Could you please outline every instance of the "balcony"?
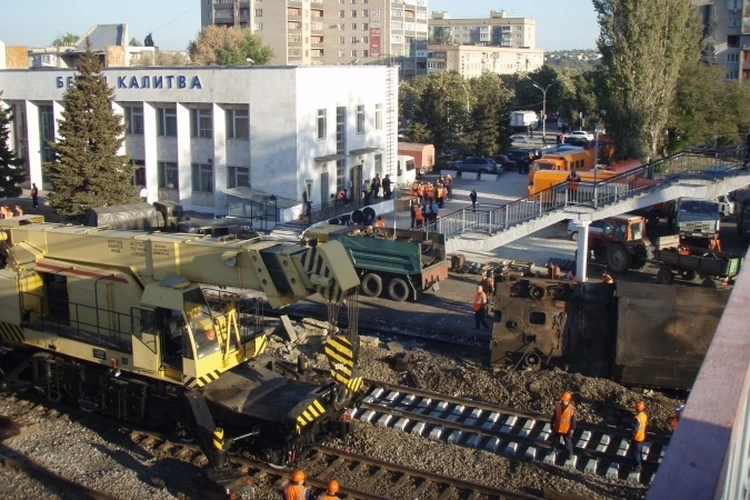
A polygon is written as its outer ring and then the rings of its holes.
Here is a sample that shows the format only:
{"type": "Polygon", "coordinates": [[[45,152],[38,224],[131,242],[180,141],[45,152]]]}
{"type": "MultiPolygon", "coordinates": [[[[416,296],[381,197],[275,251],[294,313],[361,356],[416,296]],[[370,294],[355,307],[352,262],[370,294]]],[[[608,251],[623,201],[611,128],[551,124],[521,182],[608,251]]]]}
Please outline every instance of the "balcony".
{"type": "Polygon", "coordinates": [[[742,21],[742,28],[741,30],[743,35],[750,35],[750,16],[743,16],[742,21]]]}

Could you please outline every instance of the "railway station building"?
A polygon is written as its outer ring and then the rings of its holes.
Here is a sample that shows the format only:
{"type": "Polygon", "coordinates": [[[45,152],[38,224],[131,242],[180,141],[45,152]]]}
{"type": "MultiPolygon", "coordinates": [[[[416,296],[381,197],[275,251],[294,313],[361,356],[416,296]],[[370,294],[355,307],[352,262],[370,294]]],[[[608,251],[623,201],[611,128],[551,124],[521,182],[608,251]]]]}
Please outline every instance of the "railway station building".
{"type": "MultiPolygon", "coordinates": [[[[326,201],[341,188],[359,190],[363,179],[371,179],[376,173],[396,175],[398,69],[380,66],[285,67],[133,67],[104,69],[104,75],[115,91],[114,109],[123,115],[127,128],[123,149],[135,167],[133,183],[148,188],[148,201],[171,200],[180,202],[186,210],[221,215],[229,213],[229,205],[239,200],[261,200],[272,195],[281,207],[301,207],[304,198],[316,205],[326,201]]],[[[25,160],[30,182],[50,190],[42,165],[53,158],[48,142],[55,140],[63,109],[62,97],[75,75],[74,69],[0,70],[0,88],[4,105],[12,107],[15,117],[10,143],[25,160]]]]}

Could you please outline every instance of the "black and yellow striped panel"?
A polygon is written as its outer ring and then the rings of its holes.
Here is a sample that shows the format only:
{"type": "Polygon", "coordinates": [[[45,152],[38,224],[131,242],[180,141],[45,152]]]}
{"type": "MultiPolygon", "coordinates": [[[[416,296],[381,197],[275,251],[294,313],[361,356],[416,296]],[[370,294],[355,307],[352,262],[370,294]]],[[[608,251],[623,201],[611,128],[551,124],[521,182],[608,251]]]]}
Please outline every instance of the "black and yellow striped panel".
{"type": "Polygon", "coordinates": [[[315,291],[321,294],[328,302],[335,303],[339,303],[343,297],[343,292],[335,279],[331,279],[332,275],[330,267],[326,264],[323,253],[318,250],[318,247],[314,247],[301,255],[301,262],[308,276],[315,275],[328,279],[328,286],[324,287],[316,285],[312,285],[315,291]]]}
{"type": "Polygon", "coordinates": [[[347,390],[351,393],[355,393],[361,390],[363,386],[363,381],[362,377],[354,377],[346,384],[347,390]]]}
{"type": "Polygon", "coordinates": [[[8,323],[0,322],[0,340],[8,342],[16,343],[21,344],[25,342],[25,337],[22,326],[14,325],[8,323]]]}
{"type": "Polygon", "coordinates": [[[190,388],[203,387],[216,380],[221,376],[221,372],[218,370],[213,370],[205,375],[198,377],[191,377],[183,375],[183,382],[186,387],[190,388]]]}
{"type": "Polygon", "coordinates": [[[301,434],[303,428],[309,425],[324,414],[326,410],[324,406],[316,398],[297,418],[297,422],[296,429],[298,434],[301,434]]]}
{"type": "Polygon", "coordinates": [[[213,432],[213,447],[219,451],[223,451],[224,447],[224,430],[220,427],[216,427],[213,432]]]}
{"type": "Polygon", "coordinates": [[[256,338],[254,342],[255,342],[255,351],[252,357],[256,357],[265,352],[267,346],[267,338],[265,334],[263,334],[256,338]]]}
{"type": "Polygon", "coordinates": [[[351,342],[346,336],[338,335],[328,339],[325,344],[325,354],[329,361],[331,376],[337,381],[345,385],[349,383],[352,378],[354,366],[354,356],[351,342]]]}

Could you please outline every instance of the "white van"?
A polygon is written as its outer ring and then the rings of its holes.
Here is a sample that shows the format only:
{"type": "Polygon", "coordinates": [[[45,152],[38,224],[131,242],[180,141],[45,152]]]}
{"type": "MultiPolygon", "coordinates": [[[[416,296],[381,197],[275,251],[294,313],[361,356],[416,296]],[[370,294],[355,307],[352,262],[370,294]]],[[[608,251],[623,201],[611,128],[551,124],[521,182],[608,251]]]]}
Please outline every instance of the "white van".
{"type": "Polygon", "coordinates": [[[405,155],[398,155],[397,160],[397,184],[400,186],[411,186],[412,183],[416,181],[417,170],[416,167],[416,162],[414,157],[405,155]]]}

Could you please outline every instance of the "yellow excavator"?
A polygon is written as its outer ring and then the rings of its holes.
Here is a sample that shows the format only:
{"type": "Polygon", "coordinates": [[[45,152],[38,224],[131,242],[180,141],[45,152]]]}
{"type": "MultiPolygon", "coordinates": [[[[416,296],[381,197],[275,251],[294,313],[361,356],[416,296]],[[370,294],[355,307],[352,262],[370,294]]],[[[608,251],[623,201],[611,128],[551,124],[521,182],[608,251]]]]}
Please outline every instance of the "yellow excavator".
{"type": "Polygon", "coordinates": [[[286,363],[265,353],[267,344],[260,315],[238,311],[238,299],[215,303],[206,299],[206,286],[260,291],[274,309],[320,293],[329,304],[331,317],[338,318],[338,306],[345,301],[350,313],[357,303],[359,278],[341,243],[330,242],[314,246],[290,245],[257,239],[242,241],[202,237],[198,235],[109,230],[40,222],[37,216],[0,220],[0,236],[6,265],[0,272],[0,336],[5,354],[0,360],[0,387],[9,390],[36,390],[51,399],[71,401],[87,411],[95,411],[140,424],[165,427],[198,439],[216,471],[228,466],[228,449],[249,449],[268,462],[282,465],[294,461],[299,451],[338,424],[348,407],[361,395],[362,379],[355,372],[358,350],[356,320],[350,319],[348,332],[338,333],[332,327],[323,348],[330,363],[330,379],[312,382],[304,362],[286,363]]]}

